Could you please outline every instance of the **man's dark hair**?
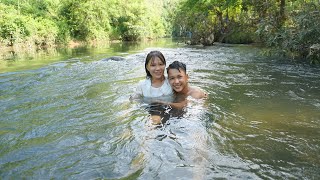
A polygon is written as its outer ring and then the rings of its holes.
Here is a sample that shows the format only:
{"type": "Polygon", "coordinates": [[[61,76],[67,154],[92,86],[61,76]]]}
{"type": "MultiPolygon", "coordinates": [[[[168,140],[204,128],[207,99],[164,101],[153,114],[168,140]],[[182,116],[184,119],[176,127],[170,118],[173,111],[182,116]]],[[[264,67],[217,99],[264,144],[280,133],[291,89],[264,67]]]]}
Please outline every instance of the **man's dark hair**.
{"type": "Polygon", "coordinates": [[[186,74],[186,64],[183,63],[179,61],[175,61],[171,63],[167,68],[167,73],[168,73],[170,69],[177,69],[180,73],[180,69],[184,71],[186,74]]]}

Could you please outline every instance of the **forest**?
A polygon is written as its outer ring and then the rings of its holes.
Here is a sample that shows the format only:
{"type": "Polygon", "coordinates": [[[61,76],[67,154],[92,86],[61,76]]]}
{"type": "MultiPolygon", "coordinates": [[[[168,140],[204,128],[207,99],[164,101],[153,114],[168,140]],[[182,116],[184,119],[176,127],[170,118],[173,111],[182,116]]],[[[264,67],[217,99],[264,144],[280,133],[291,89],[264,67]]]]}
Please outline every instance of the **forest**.
{"type": "Polygon", "coordinates": [[[0,0],[0,47],[7,47],[13,46],[38,47],[65,45],[72,41],[93,43],[119,40],[124,41],[137,41],[145,39],[153,39],[165,37],[182,38],[187,43],[192,45],[201,44],[205,46],[211,46],[214,42],[238,44],[258,43],[270,48],[269,54],[307,61],[311,63],[320,63],[320,1],[316,0],[209,0],[87,0],[0,0]]]}

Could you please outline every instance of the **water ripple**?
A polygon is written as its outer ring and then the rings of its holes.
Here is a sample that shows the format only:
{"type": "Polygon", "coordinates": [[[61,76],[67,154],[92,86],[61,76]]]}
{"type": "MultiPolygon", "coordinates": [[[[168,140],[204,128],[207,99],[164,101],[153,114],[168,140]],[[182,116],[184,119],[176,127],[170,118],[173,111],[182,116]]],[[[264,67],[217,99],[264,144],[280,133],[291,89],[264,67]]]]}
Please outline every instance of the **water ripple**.
{"type": "Polygon", "coordinates": [[[44,177],[60,179],[117,179],[121,178],[156,179],[213,179],[217,178],[234,179],[319,179],[319,144],[320,121],[319,70],[311,66],[283,63],[263,58],[256,54],[259,49],[245,46],[235,47],[212,46],[214,47],[180,48],[175,49],[165,48],[149,48],[135,54],[127,55],[123,61],[86,61],[93,57],[73,58],[33,70],[0,74],[0,175],[1,179],[20,178],[40,179],[44,177]],[[134,90],[137,83],[145,77],[143,64],[147,53],[153,49],[161,50],[166,56],[168,63],[178,60],[186,62],[191,84],[202,88],[210,94],[206,101],[191,101],[184,110],[167,109],[170,117],[165,123],[159,126],[152,125],[149,119],[148,104],[129,101],[129,96],[134,90]]]}

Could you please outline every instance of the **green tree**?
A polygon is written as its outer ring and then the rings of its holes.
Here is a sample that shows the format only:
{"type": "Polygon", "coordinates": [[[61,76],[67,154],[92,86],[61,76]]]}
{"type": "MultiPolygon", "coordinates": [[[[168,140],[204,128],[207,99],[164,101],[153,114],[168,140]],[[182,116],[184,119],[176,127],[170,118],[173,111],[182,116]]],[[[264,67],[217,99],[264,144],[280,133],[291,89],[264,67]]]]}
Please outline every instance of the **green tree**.
{"type": "Polygon", "coordinates": [[[67,0],[61,9],[60,15],[60,19],[65,22],[66,22],[69,28],[71,36],[72,37],[78,40],[85,40],[87,41],[99,39],[102,40],[107,40],[110,29],[109,17],[106,11],[107,3],[102,0],[67,0]]]}
{"type": "MultiPolygon", "coordinates": [[[[49,45],[53,45],[57,42],[58,28],[53,18],[46,18],[41,15],[35,15],[36,12],[40,12],[39,9],[35,8],[31,11],[31,9],[27,9],[32,6],[30,5],[35,5],[36,1],[18,1],[4,1],[5,4],[0,3],[0,31],[1,35],[2,43],[7,45],[22,44],[27,44],[30,46],[36,45],[38,46],[49,45]]],[[[46,8],[45,11],[49,10],[49,8],[46,8]]],[[[43,2],[38,1],[42,4],[43,2]]]]}

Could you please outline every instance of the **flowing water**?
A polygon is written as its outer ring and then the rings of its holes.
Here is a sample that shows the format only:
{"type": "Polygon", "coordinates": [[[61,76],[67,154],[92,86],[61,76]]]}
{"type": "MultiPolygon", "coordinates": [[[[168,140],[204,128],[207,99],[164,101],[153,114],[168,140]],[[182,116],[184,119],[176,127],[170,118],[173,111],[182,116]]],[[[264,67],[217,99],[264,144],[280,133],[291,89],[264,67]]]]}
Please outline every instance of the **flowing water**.
{"type": "Polygon", "coordinates": [[[33,59],[25,61],[32,65],[23,66],[14,60],[1,68],[0,81],[0,179],[185,179],[320,179],[320,71],[318,67],[261,57],[258,53],[261,49],[249,46],[215,46],[206,48],[177,46],[172,43],[161,44],[147,44],[133,48],[129,48],[82,49],[48,58],[42,61],[33,59]],[[157,126],[150,123],[147,103],[136,101],[130,102],[129,97],[139,81],[145,78],[144,65],[145,55],[152,50],[161,50],[169,63],[178,60],[186,62],[191,84],[202,88],[210,94],[208,99],[199,101],[191,100],[184,110],[165,108],[166,113],[171,117],[164,123],[157,126]],[[100,60],[113,55],[120,55],[124,57],[122,61],[100,60]]]}

